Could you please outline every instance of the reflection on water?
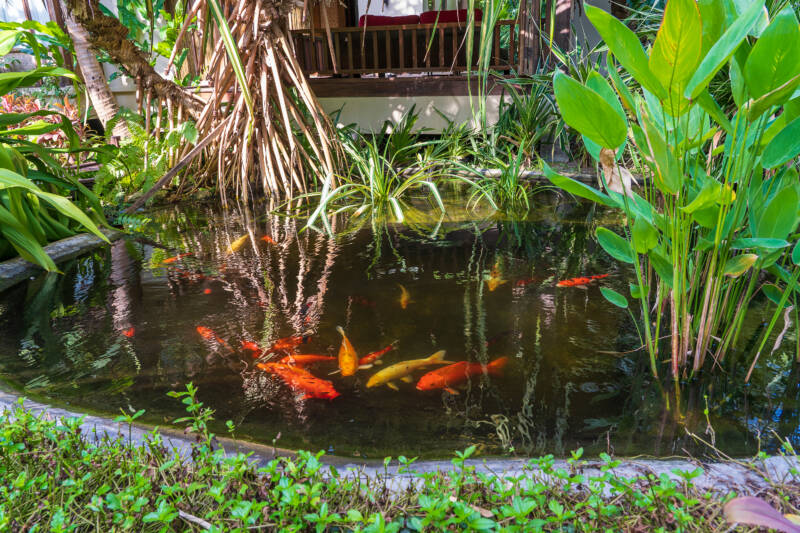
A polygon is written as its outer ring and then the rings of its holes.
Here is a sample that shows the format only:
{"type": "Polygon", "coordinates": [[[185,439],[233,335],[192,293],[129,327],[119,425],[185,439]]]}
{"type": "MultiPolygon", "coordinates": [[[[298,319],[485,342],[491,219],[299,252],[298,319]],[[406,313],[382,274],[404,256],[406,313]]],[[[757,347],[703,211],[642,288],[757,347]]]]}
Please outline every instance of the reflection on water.
{"type": "MultiPolygon", "coordinates": [[[[194,381],[204,402],[216,411],[220,433],[227,419],[237,424],[236,437],[284,446],[322,449],[349,456],[444,456],[473,443],[484,453],[563,454],[581,445],[591,452],[667,455],[697,448],[687,429],[737,455],[775,444],[774,431],[798,441],[798,370],[792,354],[793,327],[777,351],[765,359],[750,387],[741,384],[748,361],[745,353],[731,355],[726,371],[713,381],[685,383],[679,389],[650,380],[645,359],[629,314],[603,301],[598,286],[608,286],[626,294],[628,273],[604,254],[590,236],[606,215],[589,206],[552,201],[524,220],[509,220],[458,209],[464,199],[454,198],[446,215],[418,207],[406,211],[404,225],[365,216],[330,220],[335,237],[323,231],[302,230],[302,220],[191,205],[157,212],[147,237],[134,237],[65,265],[63,276],[43,275],[0,296],[0,368],[6,381],[28,393],[75,407],[110,413],[146,409],[148,422],[164,424],[181,415],[181,406],[165,394],[194,381]],[[308,367],[315,376],[331,381],[340,396],[333,400],[303,399],[277,376],[255,368],[251,342],[264,349],[285,336],[310,336],[298,352],[336,357],[341,340],[336,328],[341,325],[360,356],[395,343],[379,365],[346,378],[337,373],[335,361],[308,367]],[[366,388],[370,375],[397,362],[425,357],[446,349],[446,360],[486,363],[507,355],[510,361],[502,377],[478,373],[455,390],[416,390],[415,382],[432,367],[412,373],[412,384],[396,380],[397,391],[385,386],[366,388]],[[557,281],[580,276],[609,274],[584,286],[557,288],[557,281]]],[[[755,338],[761,316],[755,316],[745,336],[755,338]]]]}

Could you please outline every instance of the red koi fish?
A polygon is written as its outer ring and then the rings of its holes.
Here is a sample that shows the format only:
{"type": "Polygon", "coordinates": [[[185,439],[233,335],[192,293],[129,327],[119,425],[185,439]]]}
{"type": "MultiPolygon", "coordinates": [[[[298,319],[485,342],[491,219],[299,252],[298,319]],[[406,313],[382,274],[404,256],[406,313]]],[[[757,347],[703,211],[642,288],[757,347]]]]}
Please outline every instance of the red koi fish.
{"type": "Polygon", "coordinates": [[[457,386],[474,376],[485,373],[492,376],[501,376],[505,367],[508,362],[508,357],[501,357],[485,365],[478,363],[463,361],[431,371],[421,377],[416,387],[420,391],[443,389],[452,394],[460,394],[453,387],[457,386]]]}
{"type": "Polygon", "coordinates": [[[123,335],[129,338],[133,337],[135,333],[135,327],[131,327],[122,331],[123,335]]]}
{"type": "Polygon", "coordinates": [[[360,369],[366,369],[370,368],[374,364],[380,364],[382,356],[393,349],[394,345],[391,344],[386,347],[380,350],[372,352],[359,359],[358,364],[360,369]]]}
{"type": "Polygon", "coordinates": [[[271,236],[267,235],[261,237],[261,240],[269,244],[277,244],[277,243],[271,236]]]}
{"type": "Polygon", "coordinates": [[[212,293],[212,290],[209,288],[205,288],[203,292],[207,295],[212,293]]]}
{"type": "Polygon", "coordinates": [[[535,283],[536,280],[533,278],[523,278],[525,279],[520,279],[515,282],[514,286],[517,287],[524,287],[532,283],[535,283]]]}
{"type": "Polygon", "coordinates": [[[162,264],[169,264],[174,263],[185,257],[194,255],[191,253],[184,253],[176,256],[165,259],[162,262],[162,264]]]}
{"type": "Polygon", "coordinates": [[[260,369],[279,377],[294,391],[302,394],[300,398],[302,400],[315,398],[332,400],[341,395],[335,389],[332,382],[315,377],[307,371],[299,367],[276,363],[260,363],[255,365],[260,369]]]}
{"type": "Polygon", "coordinates": [[[218,336],[214,331],[209,328],[202,326],[197,326],[196,331],[205,339],[211,341],[215,341],[230,351],[233,351],[229,344],[223,339],[218,336]]]}
{"type": "Polygon", "coordinates": [[[308,365],[324,362],[329,362],[336,361],[337,357],[311,354],[296,354],[290,355],[284,357],[277,362],[279,364],[304,367],[308,365]]]}
{"type": "Polygon", "coordinates": [[[280,351],[293,353],[300,344],[308,343],[311,339],[311,335],[307,336],[292,336],[279,339],[273,343],[271,347],[264,351],[263,355],[280,351]]]}
{"type": "Polygon", "coordinates": [[[254,357],[256,357],[263,351],[255,342],[249,341],[241,341],[242,349],[253,352],[254,357]]]}
{"type": "Polygon", "coordinates": [[[600,275],[596,275],[585,277],[578,277],[560,281],[555,285],[558,287],[567,287],[584,286],[589,284],[594,281],[605,278],[609,276],[609,274],[604,274],[600,275]]]}

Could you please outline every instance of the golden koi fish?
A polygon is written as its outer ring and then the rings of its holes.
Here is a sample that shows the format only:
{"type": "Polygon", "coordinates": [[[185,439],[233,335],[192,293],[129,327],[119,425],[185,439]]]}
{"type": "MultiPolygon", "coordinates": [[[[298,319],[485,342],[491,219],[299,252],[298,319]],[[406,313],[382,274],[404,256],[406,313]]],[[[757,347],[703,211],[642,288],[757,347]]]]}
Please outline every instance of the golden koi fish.
{"type": "Polygon", "coordinates": [[[350,376],[356,373],[359,365],[359,359],[354,348],[350,342],[341,326],[337,326],[337,330],[342,336],[342,342],[338,354],[339,367],[341,371],[342,376],[350,376]]]}
{"type": "Polygon", "coordinates": [[[247,242],[249,238],[249,234],[247,234],[235,240],[226,250],[226,254],[230,255],[236,252],[247,242]]]}
{"type": "Polygon", "coordinates": [[[439,364],[447,364],[451,362],[444,360],[445,352],[446,351],[442,350],[435,353],[428,358],[408,360],[394,364],[372,375],[368,381],[366,386],[369,388],[385,385],[394,390],[399,390],[393,381],[399,380],[409,383],[413,381],[410,375],[416,370],[439,364]]]}
{"type": "Polygon", "coordinates": [[[498,287],[503,284],[507,283],[507,280],[503,279],[496,265],[491,271],[489,279],[486,280],[487,285],[490,292],[492,292],[498,287]]]}
{"type": "Polygon", "coordinates": [[[398,284],[401,290],[401,295],[399,301],[400,305],[402,309],[406,309],[409,303],[411,302],[410,295],[406,288],[402,285],[398,284]]]}

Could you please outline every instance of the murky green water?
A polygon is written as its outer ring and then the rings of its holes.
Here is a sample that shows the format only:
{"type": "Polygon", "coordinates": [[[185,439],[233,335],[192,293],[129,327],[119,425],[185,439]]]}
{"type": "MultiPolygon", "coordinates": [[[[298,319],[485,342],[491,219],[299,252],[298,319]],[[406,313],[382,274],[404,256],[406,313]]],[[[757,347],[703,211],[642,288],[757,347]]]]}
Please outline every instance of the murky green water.
{"type": "MultiPolygon", "coordinates": [[[[165,396],[191,382],[200,387],[200,398],[216,412],[220,434],[227,419],[236,423],[238,438],[364,457],[395,455],[441,457],[474,443],[485,454],[563,454],[582,445],[590,453],[667,455],[703,449],[687,430],[736,455],[776,446],[774,431],[798,441],[798,368],[794,362],[795,338],[791,332],[775,352],[765,356],[750,386],[741,382],[749,360],[745,354],[731,354],[724,373],[714,380],[685,383],[678,394],[671,386],[650,380],[645,352],[622,353],[640,346],[630,315],[604,301],[598,287],[606,285],[626,294],[628,273],[606,255],[590,237],[597,224],[610,222],[607,215],[591,207],[540,196],[536,211],[525,220],[512,221],[456,208],[457,199],[446,217],[424,209],[407,211],[405,224],[340,218],[334,221],[335,238],[315,231],[299,232],[302,222],[289,218],[193,205],[156,212],[147,232],[64,266],[65,276],[44,275],[0,295],[0,370],[4,379],[26,393],[72,407],[108,413],[146,409],[144,420],[163,425],[182,415],[182,404],[165,396]],[[360,357],[396,341],[396,349],[384,355],[384,364],[342,378],[331,364],[309,368],[315,375],[330,380],[341,396],[333,400],[303,400],[278,377],[257,369],[242,340],[267,346],[280,337],[312,335],[299,352],[336,356],[341,340],[335,326],[343,325],[360,357]],[[488,362],[505,355],[511,359],[503,377],[478,375],[453,394],[440,390],[419,392],[412,383],[397,382],[399,390],[365,387],[369,376],[392,363],[431,355],[445,349],[448,360],[488,362]],[[556,288],[557,280],[591,274],[610,274],[587,288],[556,288]],[[227,344],[202,338],[195,328],[208,327],[227,344]],[[237,252],[228,253],[229,245],[246,234],[253,236],[237,252]],[[402,309],[400,284],[407,288],[412,302],[402,309]],[[162,261],[179,253],[194,254],[166,266],[162,261]],[[491,292],[487,281],[493,269],[500,284],[491,292]]],[[[752,338],[759,330],[762,317],[758,308],[744,337],[752,338]]],[[[425,370],[412,374],[415,383],[425,370]]]]}

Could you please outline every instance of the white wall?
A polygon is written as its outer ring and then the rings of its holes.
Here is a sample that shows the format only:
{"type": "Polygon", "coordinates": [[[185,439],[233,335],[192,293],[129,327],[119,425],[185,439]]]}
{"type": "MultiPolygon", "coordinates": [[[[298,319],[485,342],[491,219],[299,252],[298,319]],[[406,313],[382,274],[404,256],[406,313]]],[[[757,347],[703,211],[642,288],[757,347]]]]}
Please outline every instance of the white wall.
{"type": "MultiPolygon", "coordinates": [[[[387,0],[387,5],[384,5],[384,0],[358,0],[358,16],[368,13],[373,15],[394,16],[420,14],[428,9],[426,0],[387,0]],[[369,3],[369,11],[366,10],[369,3]]],[[[446,9],[457,9],[458,0],[445,0],[446,9]]],[[[441,0],[434,0],[435,10],[440,4],[441,0]]]]}
{"type": "MultiPolygon", "coordinates": [[[[0,0],[0,21],[11,22],[23,22],[27,19],[21,0],[12,0],[6,1],[0,0]]],[[[44,0],[27,0],[34,20],[45,23],[49,21],[49,17],[44,0]]]]}
{"type": "MultiPolygon", "coordinates": [[[[338,124],[345,125],[356,123],[362,132],[376,132],[381,130],[385,120],[399,122],[407,111],[415,104],[419,117],[414,130],[429,128],[431,134],[442,130],[447,124],[436,111],[437,109],[454,122],[475,124],[468,96],[381,97],[325,98],[319,98],[320,103],[325,111],[332,115],[341,108],[338,124]]],[[[494,124],[498,117],[500,95],[488,95],[487,100],[487,118],[490,124],[494,124]]]]}

